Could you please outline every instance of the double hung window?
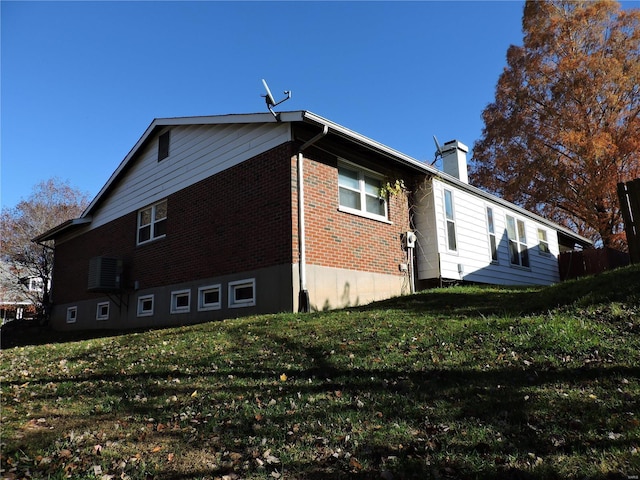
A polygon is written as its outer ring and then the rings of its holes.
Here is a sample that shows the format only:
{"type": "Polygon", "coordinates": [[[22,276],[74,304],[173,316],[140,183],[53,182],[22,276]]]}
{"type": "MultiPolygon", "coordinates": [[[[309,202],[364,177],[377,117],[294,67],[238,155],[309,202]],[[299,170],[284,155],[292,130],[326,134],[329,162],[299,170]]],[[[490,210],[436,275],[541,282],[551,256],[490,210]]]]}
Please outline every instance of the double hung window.
{"type": "Polygon", "coordinates": [[[167,208],[167,200],[162,201],[138,211],[137,232],[137,245],[142,244],[161,237],[165,236],[166,232],[167,208]]]}
{"type": "Polygon", "coordinates": [[[486,207],[487,222],[487,226],[491,259],[492,262],[497,262],[498,260],[497,240],[496,238],[494,218],[493,211],[493,207],[486,207]]]}
{"type": "Polygon", "coordinates": [[[516,265],[524,267],[529,267],[529,256],[526,237],[525,226],[524,222],[509,215],[507,215],[507,233],[509,241],[510,261],[512,265],[516,265]]]}
{"type": "Polygon", "coordinates": [[[537,234],[538,232],[539,251],[540,253],[545,254],[550,254],[551,252],[550,253],[549,243],[547,237],[547,231],[542,229],[538,229],[537,234]]]}
{"type": "Polygon", "coordinates": [[[446,230],[447,246],[448,250],[453,252],[457,251],[456,229],[455,224],[455,217],[453,199],[453,195],[452,191],[444,189],[444,194],[445,212],[446,220],[446,230]]]}
{"type": "Polygon", "coordinates": [[[340,164],[338,168],[339,182],[339,204],[341,210],[361,215],[372,218],[386,220],[387,218],[387,202],[380,194],[382,184],[382,180],[374,174],[363,170],[351,165],[344,165],[340,164]]]}

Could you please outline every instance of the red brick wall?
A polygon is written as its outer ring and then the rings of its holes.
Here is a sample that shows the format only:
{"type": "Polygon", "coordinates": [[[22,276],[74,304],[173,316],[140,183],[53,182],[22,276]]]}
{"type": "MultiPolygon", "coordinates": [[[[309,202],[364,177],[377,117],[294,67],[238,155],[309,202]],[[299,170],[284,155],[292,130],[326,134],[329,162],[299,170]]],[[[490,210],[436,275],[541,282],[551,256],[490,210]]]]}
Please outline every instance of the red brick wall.
{"type": "Polygon", "coordinates": [[[124,286],[131,288],[136,280],[141,288],[167,285],[193,280],[293,262],[291,216],[291,144],[284,144],[169,196],[167,204],[167,237],[136,247],[137,212],[133,212],[56,247],[53,294],[55,303],[64,303],[95,297],[86,291],[89,259],[98,255],[115,256],[124,259],[124,286]]]}
{"type": "MultiPolygon", "coordinates": [[[[137,280],[141,289],[173,284],[260,268],[298,262],[297,213],[297,171],[294,145],[287,143],[173,194],[168,197],[167,234],[165,238],[136,247],[137,212],[133,212],[56,247],[53,293],[55,304],[67,303],[96,297],[86,291],[89,259],[100,255],[120,257],[124,261],[123,284],[129,290],[137,280]]],[[[398,264],[406,261],[399,236],[409,228],[408,204],[404,195],[391,196],[389,200],[389,224],[338,211],[338,175],[336,158],[325,154],[305,157],[305,190],[307,262],[316,265],[400,275],[398,264]]],[[[403,177],[402,172],[392,171],[378,171],[392,180],[403,177]]]]}
{"type": "MultiPolygon", "coordinates": [[[[409,216],[407,199],[404,194],[389,196],[389,216],[390,224],[339,211],[337,158],[323,157],[305,158],[305,192],[307,255],[307,264],[374,272],[377,273],[401,275],[397,266],[406,260],[405,254],[401,247],[400,235],[409,228],[409,216]]],[[[377,170],[391,180],[404,178],[402,172],[377,170]]]]}

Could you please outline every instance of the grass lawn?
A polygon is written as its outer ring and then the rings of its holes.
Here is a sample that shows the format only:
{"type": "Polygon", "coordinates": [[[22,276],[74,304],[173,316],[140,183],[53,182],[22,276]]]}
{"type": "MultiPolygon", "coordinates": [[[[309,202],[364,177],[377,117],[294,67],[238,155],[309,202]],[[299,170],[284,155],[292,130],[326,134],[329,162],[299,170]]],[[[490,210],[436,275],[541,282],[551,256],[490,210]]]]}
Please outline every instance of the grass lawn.
{"type": "Polygon", "coordinates": [[[626,479],[640,476],[640,268],[636,266],[550,287],[508,288],[470,286],[433,290],[348,310],[317,313],[258,316],[186,327],[4,348],[1,359],[2,415],[2,478],[79,479],[311,479],[367,478],[388,480],[414,478],[455,479],[626,479]]]}

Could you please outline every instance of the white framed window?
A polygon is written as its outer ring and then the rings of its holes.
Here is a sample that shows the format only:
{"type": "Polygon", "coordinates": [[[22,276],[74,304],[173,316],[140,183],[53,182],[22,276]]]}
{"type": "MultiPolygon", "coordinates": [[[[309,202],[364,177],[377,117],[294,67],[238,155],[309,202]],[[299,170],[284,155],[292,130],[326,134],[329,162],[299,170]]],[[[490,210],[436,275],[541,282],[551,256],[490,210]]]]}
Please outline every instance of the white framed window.
{"type": "Polygon", "coordinates": [[[253,306],[256,304],[255,293],[255,279],[248,279],[244,280],[236,281],[228,283],[229,291],[229,298],[228,304],[229,308],[233,308],[253,306]]]}
{"type": "Polygon", "coordinates": [[[77,319],[77,306],[71,306],[73,307],[68,307],[66,313],[66,323],[76,323],[77,319]]]}
{"type": "Polygon", "coordinates": [[[507,222],[507,235],[509,240],[510,264],[525,267],[529,267],[529,256],[526,236],[525,225],[523,221],[507,214],[506,218],[507,222]]]}
{"type": "Polygon", "coordinates": [[[188,313],[190,310],[190,305],[191,291],[187,289],[188,290],[173,291],[171,294],[171,307],[170,311],[172,314],[181,313],[188,313]]]}
{"type": "Polygon", "coordinates": [[[162,201],[138,211],[137,222],[137,244],[139,245],[165,236],[166,232],[167,208],[167,200],[162,201]]]}
{"type": "Polygon", "coordinates": [[[41,277],[30,277],[28,281],[28,290],[31,292],[42,292],[44,289],[44,283],[41,277]]]}
{"type": "Polygon", "coordinates": [[[449,251],[456,252],[457,250],[456,228],[453,195],[453,191],[446,189],[444,191],[444,202],[446,222],[446,232],[447,248],[449,251]]]}
{"type": "Polygon", "coordinates": [[[493,262],[498,262],[498,251],[497,240],[495,231],[495,227],[494,216],[492,207],[486,207],[487,227],[491,260],[493,262]]]}
{"type": "Polygon", "coordinates": [[[221,285],[211,285],[198,288],[198,310],[200,311],[217,310],[221,308],[221,285]]]}
{"type": "Polygon", "coordinates": [[[109,318],[109,310],[110,304],[107,300],[107,302],[101,302],[97,304],[96,313],[96,320],[101,321],[108,320],[109,318]]]}
{"type": "Polygon", "coordinates": [[[154,297],[153,293],[148,295],[142,295],[138,297],[137,304],[137,316],[140,317],[148,316],[152,316],[154,312],[154,297]]]}
{"type": "Polygon", "coordinates": [[[549,255],[551,254],[546,230],[538,228],[537,232],[538,238],[538,247],[541,254],[549,255]]]}
{"type": "Polygon", "coordinates": [[[339,203],[339,209],[346,212],[353,213],[374,219],[388,221],[387,204],[386,199],[380,195],[382,184],[382,177],[374,173],[355,166],[350,164],[340,163],[338,167],[339,203]]]}

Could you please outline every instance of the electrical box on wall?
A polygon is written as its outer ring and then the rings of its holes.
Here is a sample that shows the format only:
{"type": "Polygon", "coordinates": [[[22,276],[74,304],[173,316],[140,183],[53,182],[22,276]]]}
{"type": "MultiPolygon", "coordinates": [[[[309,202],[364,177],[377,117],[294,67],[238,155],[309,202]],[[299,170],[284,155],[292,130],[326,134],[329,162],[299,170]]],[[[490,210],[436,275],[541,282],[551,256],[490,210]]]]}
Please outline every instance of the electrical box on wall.
{"type": "Polygon", "coordinates": [[[93,292],[106,292],[119,291],[121,287],[122,265],[122,260],[112,257],[98,256],[90,259],[88,278],[88,285],[87,290],[93,292]]]}
{"type": "Polygon", "coordinates": [[[415,248],[415,243],[417,239],[417,238],[414,232],[410,231],[406,232],[401,235],[403,248],[407,249],[408,248],[415,248]]]}

